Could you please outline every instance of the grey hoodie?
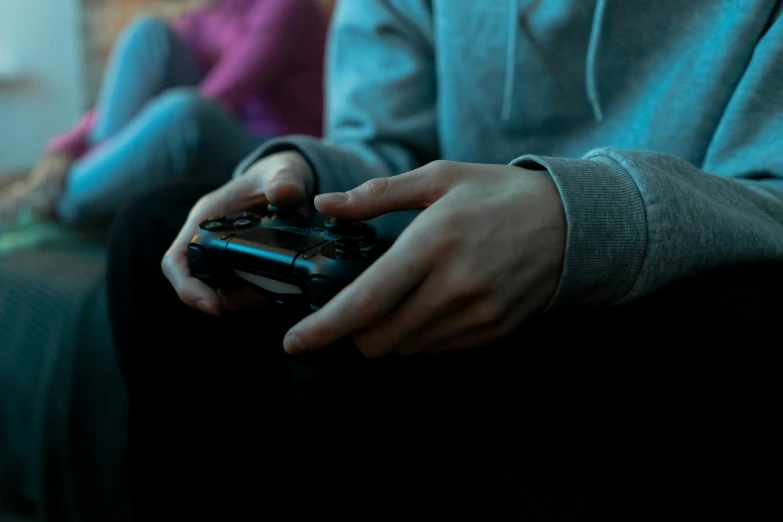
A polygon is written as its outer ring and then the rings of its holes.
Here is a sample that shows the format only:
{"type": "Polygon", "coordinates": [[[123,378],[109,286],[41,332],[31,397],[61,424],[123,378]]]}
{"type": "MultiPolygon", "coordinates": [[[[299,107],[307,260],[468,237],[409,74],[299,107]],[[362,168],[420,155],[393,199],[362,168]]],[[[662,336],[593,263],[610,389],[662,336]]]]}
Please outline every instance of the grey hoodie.
{"type": "MultiPolygon", "coordinates": [[[[309,160],[317,175],[319,192],[346,191],[369,179],[404,172],[436,159],[513,165],[549,170],[563,198],[568,226],[564,274],[552,304],[612,304],[642,296],[668,282],[713,267],[751,261],[783,259],[783,17],[777,0],[340,0],[333,24],[328,59],[328,106],[326,140],[293,136],[266,143],[240,167],[278,150],[297,149],[309,160]]],[[[399,212],[376,220],[387,234],[398,233],[413,215],[399,212]]]]}

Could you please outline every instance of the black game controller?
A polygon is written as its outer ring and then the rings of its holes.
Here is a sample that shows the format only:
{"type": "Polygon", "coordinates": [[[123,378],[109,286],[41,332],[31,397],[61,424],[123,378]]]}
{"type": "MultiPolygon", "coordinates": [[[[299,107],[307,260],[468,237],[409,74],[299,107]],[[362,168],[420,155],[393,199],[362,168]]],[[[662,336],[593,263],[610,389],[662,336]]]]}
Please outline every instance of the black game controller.
{"type": "Polygon", "coordinates": [[[188,246],[188,259],[192,275],[215,288],[234,288],[248,283],[277,302],[318,309],[358,276],[388,248],[389,243],[376,238],[375,228],[366,223],[319,215],[309,218],[293,211],[270,207],[266,216],[248,212],[205,220],[188,246]]]}

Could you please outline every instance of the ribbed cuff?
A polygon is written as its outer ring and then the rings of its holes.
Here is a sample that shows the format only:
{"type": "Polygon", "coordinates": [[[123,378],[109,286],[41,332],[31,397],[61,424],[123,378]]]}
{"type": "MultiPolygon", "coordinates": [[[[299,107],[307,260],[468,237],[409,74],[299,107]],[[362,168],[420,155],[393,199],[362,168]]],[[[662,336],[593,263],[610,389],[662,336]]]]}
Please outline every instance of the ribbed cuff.
{"type": "Polygon", "coordinates": [[[335,192],[347,190],[337,187],[333,181],[336,177],[331,175],[332,168],[328,154],[322,153],[323,144],[320,139],[309,136],[299,136],[295,135],[272,139],[263,144],[239,164],[234,173],[234,177],[241,176],[256,162],[265,157],[278,152],[294,150],[300,153],[308,163],[315,175],[316,181],[315,193],[335,192]]]}
{"type": "Polygon", "coordinates": [[[647,227],[644,203],[632,177],[618,162],[606,156],[593,156],[588,159],[572,159],[527,155],[516,159],[511,164],[520,167],[548,171],[554,180],[563,200],[568,227],[564,268],[560,283],[550,306],[582,304],[612,304],[622,300],[635,284],[645,258],[647,238],[647,227]]]}

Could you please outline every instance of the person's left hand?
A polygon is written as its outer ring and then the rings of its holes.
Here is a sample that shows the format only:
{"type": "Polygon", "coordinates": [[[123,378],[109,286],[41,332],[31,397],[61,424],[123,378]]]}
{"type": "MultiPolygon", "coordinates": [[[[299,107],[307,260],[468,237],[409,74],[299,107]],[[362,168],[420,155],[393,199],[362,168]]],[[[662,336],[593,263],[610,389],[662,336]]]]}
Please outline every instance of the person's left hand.
{"type": "Polygon", "coordinates": [[[361,353],[371,358],[395,352],[403,354],[461,349],[492,343],[511,333],[523,320],[545,307],[554,295],[562,272],[566,237],[566,221],[562,201],[554,182],[546,171],[535,171],[512,166],[474,164],[439,161],[402,175],[371,180],[346,193],[323,194],[315,198],[316,209],[328,215],[364,220],[398,210],[425,209],[400,236],[390,249],[360,276],[321,309],[295,325],[285,337],[284,348],[292,354],[324,347],[351,333],[361,353]]]}

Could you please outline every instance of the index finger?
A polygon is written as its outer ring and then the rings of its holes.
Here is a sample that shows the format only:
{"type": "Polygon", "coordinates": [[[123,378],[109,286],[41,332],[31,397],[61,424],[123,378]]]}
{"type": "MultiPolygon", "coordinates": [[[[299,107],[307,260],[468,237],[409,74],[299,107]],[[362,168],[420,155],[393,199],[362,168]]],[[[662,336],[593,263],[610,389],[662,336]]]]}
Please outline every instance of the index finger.
{"type": "Polygon", "coordinates": [[[223,310],[222,300],[215,290],[196,278],[192,277],[187,259],[187,250],[177,249],[173,245],[165,255],[161,264],[162,271],[169,281],[182,302],[194,308],[198,308],[207,313],[214,315],[220,315],[223,310]]]}
{"type": "Polygon", "coordinates": [[[210,287],[190,274],[190,269],[187,259],[187,249],[190,242],[197,232],[199,224],[205,219],[214,216],[222,215],[243,210],[266,203],[265,195],[252,190],[253,182],[248,178],[238,178],[202,198],[193,208],[180,231],[165,255],[161,264],[163,272],[183,302],[192,307],[201,309],[208,313],[217,314],[221,313],[223,308],[222,301],[216,292],[210,287]]]}
{"type": "Polygon", "coordinates": [[[200,199],[190,212],[183,226],[174,241],[171,248],[177,246],[186,248],[197,231],[200,223],[209,218],[246,210],[252,207],[267,203],[264,191],[257,192],[252,189],[256,183],[250,176],[244,176],[233,180],[200,199]]]}
{"type": "MultiPolygon", "coordinates": [[[[432,246],[427,250],[427,241],[422,240],[424,236],[409,229],[393,244],[391,248],[354,281],[340,292],[320,310],[302,320],[289,331],[284,340],[284,347],[288,353],[299,353],[329,346],[346,336],[381,320],[415,287],[428,275],[433,264],[432,246]]],[[[364,353],[368,356],[381,356],[381,353],[364,353]]]]}

